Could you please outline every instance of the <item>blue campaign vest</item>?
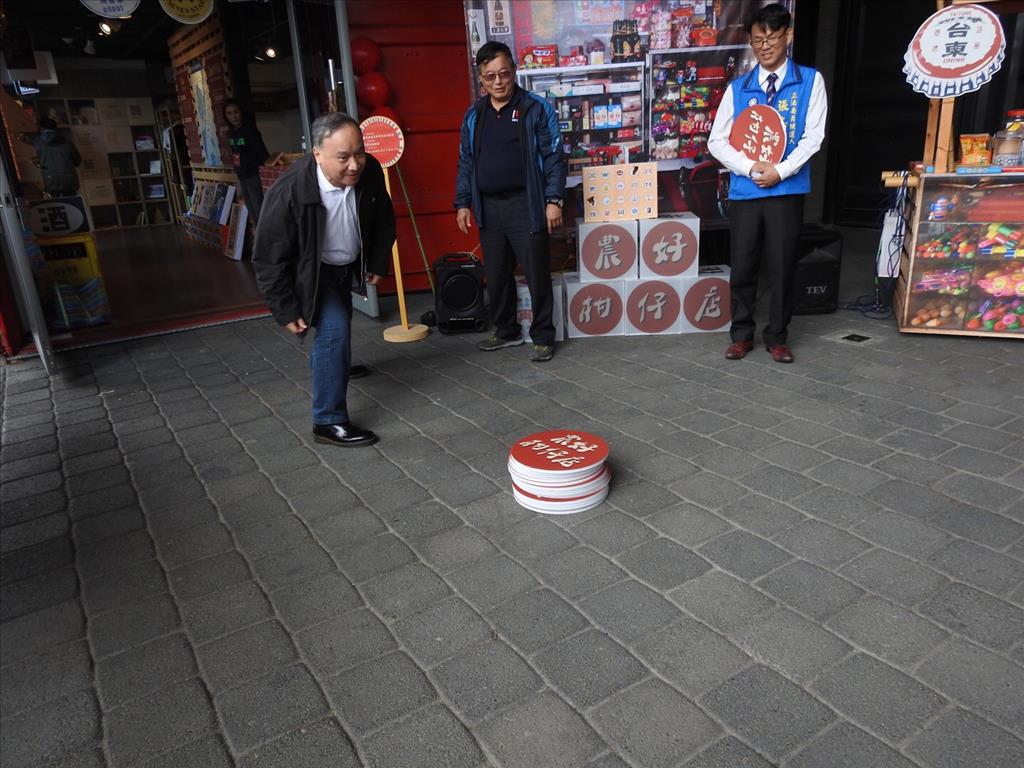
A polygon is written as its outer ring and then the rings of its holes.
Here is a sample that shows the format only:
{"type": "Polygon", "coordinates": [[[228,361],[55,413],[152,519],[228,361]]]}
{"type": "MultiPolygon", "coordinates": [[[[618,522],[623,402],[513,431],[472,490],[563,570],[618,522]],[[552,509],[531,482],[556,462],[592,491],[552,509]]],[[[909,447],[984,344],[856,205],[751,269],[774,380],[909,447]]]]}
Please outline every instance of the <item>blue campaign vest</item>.
{"type": "MultiPolygon", "coordinates": [[[[777,91],[775,101],[769,105],[779,111],[786,125],[787,143],[783,159],[789,156],[804,134],[806,117],[816,73],[812,68],[795,64],[792,60],[788,60],[786,77],[777,91]]],[[[761,189],[750,178],[731,173],[729,196],[730,200],[739,200],[797,194],[807,194],[810,190],[810,163],[805,163],[798,172],[771,188],[761,189]]],[[[732,82],[734,114],[738,114],[751,105],[769,103],[759,81],[760,65],[745,76],[732,82]]]]}

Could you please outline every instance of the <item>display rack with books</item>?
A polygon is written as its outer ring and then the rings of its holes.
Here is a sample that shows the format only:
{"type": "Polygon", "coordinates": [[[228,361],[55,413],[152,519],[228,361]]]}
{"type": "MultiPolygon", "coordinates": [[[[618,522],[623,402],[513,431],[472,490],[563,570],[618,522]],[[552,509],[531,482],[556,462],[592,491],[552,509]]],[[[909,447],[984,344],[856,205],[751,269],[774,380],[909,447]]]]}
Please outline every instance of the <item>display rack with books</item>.
{"type": "Polygon", "coordinates": [[[87,201],[94,226],[98,229],[166,224],[172,221],[155,117],[151,101],[147,98],[41,98],[32,103],[37,115],[53,119],[75,144],[82,157],[82,163],[78,170],[81,184],[80,193],[87,201]]]}

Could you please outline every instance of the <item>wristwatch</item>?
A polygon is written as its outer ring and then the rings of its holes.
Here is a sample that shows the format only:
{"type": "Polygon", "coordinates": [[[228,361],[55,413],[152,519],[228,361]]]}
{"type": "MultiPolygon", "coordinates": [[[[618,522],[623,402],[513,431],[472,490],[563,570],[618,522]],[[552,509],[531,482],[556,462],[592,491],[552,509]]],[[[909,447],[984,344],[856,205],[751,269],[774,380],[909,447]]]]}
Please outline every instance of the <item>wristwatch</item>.
{"type": "Polygon", "coordinates": [[[546,201],[547,204],[552,204],[562,208],[564,203],[562,199],[558,198],[548,198],[546,201]]]}

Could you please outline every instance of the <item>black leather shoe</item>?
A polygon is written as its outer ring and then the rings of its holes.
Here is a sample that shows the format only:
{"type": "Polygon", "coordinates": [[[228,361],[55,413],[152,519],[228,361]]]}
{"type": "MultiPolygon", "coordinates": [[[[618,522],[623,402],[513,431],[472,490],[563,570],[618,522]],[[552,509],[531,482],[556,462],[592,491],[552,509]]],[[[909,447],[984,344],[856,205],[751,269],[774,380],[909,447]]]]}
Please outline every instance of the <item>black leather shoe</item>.
{"type": "Polygon", "coordinates": [[[315,442],[336,445],[346,447],[360,447],[372,445],[378,441],[378,436],[370,430],[361,429],[350,422],[341,424],[329,425],[314,425],[313,432],[315,442]]]}
{"type": "Polygon", "coordinates": [[[370,369],[366,366],[356,364],[358,365],[350,365],[348,379],[359,379],[370,375],[370,369]]]}

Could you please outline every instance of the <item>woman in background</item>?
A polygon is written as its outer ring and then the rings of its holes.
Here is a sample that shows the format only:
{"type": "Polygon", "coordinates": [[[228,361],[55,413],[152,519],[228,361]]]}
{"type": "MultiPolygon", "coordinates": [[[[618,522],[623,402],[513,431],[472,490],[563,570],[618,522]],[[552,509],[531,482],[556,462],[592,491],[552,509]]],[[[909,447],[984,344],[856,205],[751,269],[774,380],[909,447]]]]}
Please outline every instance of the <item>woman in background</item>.
{"type": "Polygon", "coordinates": [[[228,125],[226,133],[232,152],[232,161],[242,195],[250,217],[255,225],[258,220],[263,201],[263,192],[259,176],[259,168],[268,158],[269,154],[254,120],[234,98],[224,101],[223,116],[228,125]]]}

